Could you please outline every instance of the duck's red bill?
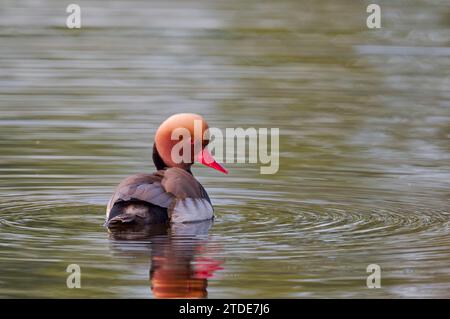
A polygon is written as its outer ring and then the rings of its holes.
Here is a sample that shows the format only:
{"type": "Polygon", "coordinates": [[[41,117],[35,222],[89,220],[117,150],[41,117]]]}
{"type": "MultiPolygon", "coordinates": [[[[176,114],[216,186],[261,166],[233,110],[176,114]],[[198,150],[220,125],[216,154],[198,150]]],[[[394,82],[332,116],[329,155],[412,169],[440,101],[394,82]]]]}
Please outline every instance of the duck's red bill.
{"type": "Polygon", "coordinates": [[[206,148],[199,153],[199,154],[197,158],[198,162],[204,165],[212,168],[222,172],[226,174],[228,174],[228,170],[218,163],[206,148]]]}

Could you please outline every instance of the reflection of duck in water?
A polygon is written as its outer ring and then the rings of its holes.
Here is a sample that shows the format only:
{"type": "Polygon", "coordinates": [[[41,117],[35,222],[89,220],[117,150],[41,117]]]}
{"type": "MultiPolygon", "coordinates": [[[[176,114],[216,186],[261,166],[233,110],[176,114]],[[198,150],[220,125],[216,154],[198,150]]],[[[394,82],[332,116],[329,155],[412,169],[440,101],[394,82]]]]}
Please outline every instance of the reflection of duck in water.
{"type": "Polygon", "coordinates": [[[155,240],[152,244],[152,262],[150,272],[151,289],[156,298],[203,298],[207,297],[207,290],[208,278],[212,277],[214,271],[221,269],[219,261],[209,258],[201,257],[202,251],[205,247],[205,238],[200,235],[206,235],[211,225],[211,220],[199,223],[181,224],[175,225],[171,228],[172,236],[155,240]]]}
{"type": "Polygon", "coordinates": [[[107,218],[106,225],[111,228],[120,225],[153,224],[171,222],[189,222],[213,219],[213,209],[208,195],[203,187],[192,175],[191,169],[195,156],[200,163],[226,173],[226,169],[217,163],[205,147],[209,142],[208,138],[204,136],[208,126],[201,116],[193,114],[177,114],[169,118],[161,124],[156,133],[153,151],[153,160],[158,171],[153,174],[138,174],[128,177],[119,184],[107,207],[107,218]],[[178,163],[172,156],[172,150],[175,146],[180,147],[181,151],[190,150],[190,156],[178,163]],[[181,149],[180,144],[186,146],[181,149]]]}
{"type": "MultiPolygon", "coordinates": [[[[151,253],[150,284],[153,295],[157,298],[203,298],[207,297],[207,292],[208,278],[212,277],[215,271],[222,269],[220,266],[221,262],[213,259],[202,256],[207,244],[207,235],[212,223],[211,219],[206,221],[183,224],[175,224],[170,228],[163,225],[150,225],[140,229],[130,228],[114,227],[111,231],[111,237],[114,239],[150,239],[151,243],[151,253]]],[[[125,242],[120,243],[122,250],[125,242]]]]}

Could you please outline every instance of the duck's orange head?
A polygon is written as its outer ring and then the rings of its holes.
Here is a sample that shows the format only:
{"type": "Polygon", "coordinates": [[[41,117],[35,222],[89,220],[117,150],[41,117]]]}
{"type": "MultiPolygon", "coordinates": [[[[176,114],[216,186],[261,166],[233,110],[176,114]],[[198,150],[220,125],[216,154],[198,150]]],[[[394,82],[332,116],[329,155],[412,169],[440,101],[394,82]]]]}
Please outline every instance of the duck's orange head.
{"type": "Polygon", "coordinates": [[[199,115],[190,113],[181,113],[173,115],[164,121],[156,131],[154,149],[153,159],[158,169],[166,167],[178,167],[190,171],[190,168],[196,159],[200,163],[225,173],[229,172],[221,165],[217,162],[209,152],[206,147],[209,142],[208,125],[206,121],[199,115]]]}

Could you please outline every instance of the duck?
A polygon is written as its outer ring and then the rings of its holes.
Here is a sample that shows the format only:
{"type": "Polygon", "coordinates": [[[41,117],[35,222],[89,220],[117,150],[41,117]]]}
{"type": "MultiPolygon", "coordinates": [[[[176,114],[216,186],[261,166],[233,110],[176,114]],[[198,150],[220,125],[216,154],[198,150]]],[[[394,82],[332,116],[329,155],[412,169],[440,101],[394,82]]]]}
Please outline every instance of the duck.
{"type": "MultiPolygon", "coordinates": [[[[194,177],[191,169],[193,164],[197,162],[228,175],[228,170],[216,161],[207,148],[209,143],[208,124],[201,115],[190,113],[180,113],[168,117],[158,128],[155,134],[152,159],[157,171],[153,173],[140,173],[127,177],[119,183],[107,205],[105,226],[109,228],[145,225],[181,223],[195,222],[214,219],[214,211],[211,201],[206,191],[199,181],[194,177]],[[186,156],[180,161],[172,156],[173,147],[181,145],[178,143],[183,143],[191,150],[190,155],[186,156]],[[184,130],[187,134],[179,135],[180,130],[184,130]]],[[[185,147],[178,153],[183,155],[185,147]]]]}

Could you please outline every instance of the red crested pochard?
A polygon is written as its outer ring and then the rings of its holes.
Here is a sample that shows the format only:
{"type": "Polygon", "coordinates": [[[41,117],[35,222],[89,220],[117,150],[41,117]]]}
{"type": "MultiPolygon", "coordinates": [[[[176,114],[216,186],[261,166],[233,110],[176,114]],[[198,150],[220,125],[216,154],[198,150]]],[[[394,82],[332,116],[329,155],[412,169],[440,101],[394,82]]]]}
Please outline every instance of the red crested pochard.
{"type": "Polygon", "coordinates": [[[227,174],[226,169],[217,163],[205,147],[209,141],[205,132],[208,128],[208,124],[200,115],[184,113],[171,116],[161,124],[156,133],[153,148],[153,161],[157,170],[154,174],[141,173],[126,178],[118,185],[107,206],[106,213],[106,226],[111,227],[123,225],[146,225],[150,224],[190,222],[213,219],[213,208],[208,195],[204,188],[192,175],[191,168],[195,158],[201,163],[227,174]],[[176,129],[183,129],[190,134],[185,143],[190,143],[191,153],[190,160],[174,161],[172,157],[172,148],[180,142],[186,136],[174,138],[177,134],[176,129]],[[200,127],[202,132],[196,132],[200,127]]]}

